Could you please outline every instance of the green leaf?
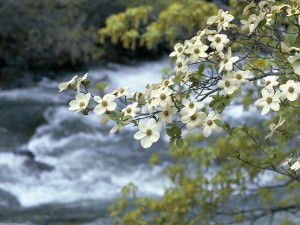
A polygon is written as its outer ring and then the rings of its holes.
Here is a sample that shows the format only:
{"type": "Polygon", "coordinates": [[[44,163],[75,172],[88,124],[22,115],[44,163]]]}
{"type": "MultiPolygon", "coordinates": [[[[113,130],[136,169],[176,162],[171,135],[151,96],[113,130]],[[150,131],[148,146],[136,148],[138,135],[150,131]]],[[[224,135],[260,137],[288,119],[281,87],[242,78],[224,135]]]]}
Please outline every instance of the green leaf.
{"type": "Polygon", "coordinates": [[[101,83],[97,83],[97,87],[100,91],[104,91],[105,88],[109,86],[109,84],[101,83]]]}
{"type": "Polygon", "coordinates": [[[205,64],[203,63],[199,65],[198,69],[198,73],[201,74],[204,72],[205,68],[205,64]]]}
{"type": "Polygon", "coordinates": [[[216,120],[212,121],[219,127],[222,127],[223,129],[223,125],[221,120],[216,120]]]}
{"type": "Polygon", "coordinates": [[[183,147],[184,141],[180,138],[176,140],[176,146],[180,149],[183,147]]]}

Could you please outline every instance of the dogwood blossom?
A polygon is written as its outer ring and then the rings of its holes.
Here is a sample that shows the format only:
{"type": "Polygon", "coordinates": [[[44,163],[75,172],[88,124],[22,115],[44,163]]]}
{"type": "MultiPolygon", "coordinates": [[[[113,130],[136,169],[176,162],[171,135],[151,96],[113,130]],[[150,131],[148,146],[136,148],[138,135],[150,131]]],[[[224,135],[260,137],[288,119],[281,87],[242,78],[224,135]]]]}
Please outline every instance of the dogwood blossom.
{"type": "Polygon", "coordinates": [[[168,56],[173,57],[177,56],[177,57],[182,55],[186,47],[187,46],[182,45],[184,44],[178,43],[174,46],[174,50],[176,51],[174,51],[168,56]]]}
{"type": "Polygon", "coordinates": [[[206,117],[206,114],[203,112],[197,112],[190,116],[188,114],[184,114],[181,118],[181,121],[186,124],[186,126],[189,131],[194,129],[196,127],[202,127],[204,121],[206,117]]]}
{"type": "Polygon", "coordinates": [[[227,37],[227,35],[223,34],[217,34],[213,36],[211,35],[210,35],[207,37],[209,41],[211,41],[210,47],[217,50],[217,51],[221,52],[224,48],[230,41],[227,37]]]}
{"type": "Polygon", "coordinates": [[[219,32],[220,31],[223,29],[225,30],[229,27],[230,23],[234,18],[232,15],[228,14],[228,11],[224,11],[221,9],[220,9],[217,16],[213,16],[209,18],[208,17],[207,23],[208,25],[217,24],[217,28],[219,32]]]}
{"type": "Polygon", "coordinates": [[[139,107],[138,106],[137,108],[138,104],[139,103],[135,102],[134,103],[127,105],[127,107],[123,109],[122,110],[123,114],[124,112],[124,116],[132,116],[130,117],[135,118],[136,114],[140,112],[141,111],[139,107]]]}
{"type": "Polygon", "coordinates": [[[177,58],[175,70],[176,75],[183,73],[189,72],[188,71],[189,67],[188,66],[189,61],[188,58],[186,59],[185,60],[185,56],[180,56],[177,58]]]}
{"type": "Polygon", "coordinates": [[[182,115],[186,115],[191,116],[196,113],[196,111],[204,106],[203,102],[198,102],[196,99],[192,100],[187,99],[183,99],[182,102],[182,103],[184,107],[181,109],[180,114],[182,115]]]}
{"type": "Polygon", "coordinates": [[[81,111],[86,109],[88,107],[91,96],[91,94],[90,93],[84,94],[85,93],[80,93],[76,95],[76,99],[71,101],[69,104],[69,110],[76,110],[75,114],[81,111]]]}
{"type": "Polygon", "coordinates": [[[209,137],[211,135],[212,131],[218,132],[222,131],[222,128],[217,126],[214,122],[214,120],[221,120],[222,118],[220,114],[216,113],[213,111],[211,111],[204,120],[203,123],[203,133],[204,137],[209,137]]]}
{"type": "Polygon", "coordinates": [[[177,110],[175,107],[167,107],[164,109],[158,114],[159,118],[160,121],[163,122],[171,123],[174,115],[176,114],[177,110]]]}
{"type": "Polygon", "coordinates": [[[227,74],[228,75],[223,75],[222,79],[220,81],[219,79],[218,86],[221,87],[224,91],[225,95],[229,95],[236,91],[239,87],[239,84],[236,79],[235,79],[231,76],[227,74]]]}
{"type": "Polygon", "coordinates": [[[127,90],[130,86],[123,86],[125,87],[121,87],[111,93],[112,94],[116,96],[116,98],[118,98],[122,96],[125,96],[129,94],[127,90]]]}
{"type": "Polygon", "coordinates": [[[58,86],[59,90],[59,92],[66,90],[71,87],[75,85],[77,77],[79,76],[75,75],[70,81],[60,83],[58,86]]]}
{"type": "Polygon", "coordinates": [[[163,108],[174,105],[172,100],[171,95],[173,91],[170,89],[163,89],[161,90],[153,90],[152,93],[153,101],[150,103],[154,106],[161,106],[159,107],[163,108]]]}
{"type": "Polygon", "coordinates": [[[233,78],[235,78],[238,83],[238,85],[245,84],[249,82],[248,78],[250,78],[250,72],[249,70],[243,71],[239,70],[241,71],[233,71],[226,73],[233,78]]]}
{"type": "Polygon", "coordinates": [[[269,76],[264,78],[265,84],[266,87],[269,88],[276,86],[280,83],[277,81],[278,77],[279,76],[269,76]]]}
{"type": "Polygon", "coordinates": [[[255,104],[256,106],[261,107],[263,108],[261,114],[262,115],[263,115],[267,114],[270,110],[271,109],[275,111],[278,111],[280,108],[280,103],[279,105],[280,99],[280,92],[278,91],[275,92],[273,88],[267,88],[269,89],[264,89],[261,91],[262,97],[262,98],[256,101],[255,104]]]}
{"type": "Polygon", "coordinates": [[[138,140],[141,140],[141,144],[143,148],[148,148],[152,146],[152,144],[158,141],[160,137],[160,133],[162,129],[162,124],[155,122],[157,121],[153,118],[152,118],[148,120],[147,123],[140,122],[138,126],[139,130],[139,131],[135,133],[134,138],[138,140]]]}
{"type": "Polygon", "coordinates": [[[114,97],[116,96],[111,94],[107,94],[102,98],[98,96],[95,96],[94,99],[97,103],[99,103],[93,110],[95,114],[100,115],[106,112],[107,111],[111,111],[115,110],[117,105],[114,101],[116,97],[114,97]]]}
{"type": "Polygon", "coordinates": [[[285,120],[281,120],[281,116],[279,119],[279,122],[277,124],[273,123],[269,125],[269,128],[271,132],[265,137],[265,138],[270,140],[273,135],[275,131],[277,131],[278,128],[284,124],[285,120]]]}
{"type": "Polygon", "coordinates": [[[190,62],[193,63],[197,62],[200,59],[198,58],[202,59],[208,57],[208,54],[205,52],[208,48],[208,46],[204,45],[201,41],[197,41],[193,44],[189,44],[189,45],[187,49],[185,49],[185,53],[188,54],[190,54],[190,62]]]}
{"type": "Polygon", "coordinates": [[[88,73],[87,73],[82,77],[77,78],[76,83],[77,94],[78,93],[80,93],[80,87],[82,82],[86,80],[88,73]]]}
{"type": "Polygon", "coordinates": [[[300,169],[300,156],[294,164],[293,162],[293,164],[290,168],[291,170],[296,171],[300,169]]]}
{"type": "Polygon", "coordinates": [[[242,31],[249,31],[248,35],[252,34],[256,28],[259,24],[261,20],[261,16],[258,16],[254,14],[253,14],[249,16],[248,20],[241,20],[241,24],[243,24],[243,26],[241,28],[242,31]]]}
{"type": "Polygon", "coordinates": [[[239,57],[237,56],[232,56],[231,48],[229,46],[227,54],[225,54],[222,60],[219,65],[219,73],[221,73],[221,71],[225,68],[226,71],[232,71],[233,69],[233,64],[237,62],[239,59],[239,57]]]}
{"type": "Polygon", "coordinates": [[[280,87],[279,87],[282,92],[281,93],[281,98],[284,99],[288,99],[290,101],[295,101],[299,95],[300,93],[300,83],[293,80],[289,80],[284,84],[280,85],[280,87]]]}

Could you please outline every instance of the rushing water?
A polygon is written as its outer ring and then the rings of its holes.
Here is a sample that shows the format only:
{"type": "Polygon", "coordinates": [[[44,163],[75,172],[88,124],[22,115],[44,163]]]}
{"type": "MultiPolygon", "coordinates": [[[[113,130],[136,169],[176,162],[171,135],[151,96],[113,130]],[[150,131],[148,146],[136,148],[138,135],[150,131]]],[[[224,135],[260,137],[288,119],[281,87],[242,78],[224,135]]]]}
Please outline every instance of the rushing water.
{"type": "MultiPolygon", "coordinates": [[[[84,116],[68,111],[68,102],[76,96],[73,91],[58,93],[57,83],[70,79],[72,74],[55,81],[44,79],[34,87],[4,91],[0,92],[0,222],[15,222],[39,225],[83,224],[88,225],[102,225],[110,224],[107,214],[107,208],[120,194],[121,187],[131,182],[138,186],[139,195],[161,196],[170,183],[164,171],[168,161],[165,151],[167,143],[162,139],[147,151],[141,148],[139,142],[132,139],[135,129],[131,128],[118,135],[110,135],[109,130],[113,124],[104,125],[100,123],[100,117],[94,115],[84,116]],[[153,166],[148,165],[148,160],[153,152],[160,152],[163,159],[160,164],[153,166]]],[[[88,77],[94,81],[102,81],[111,83],[110,90],[113,90],[121,86],[131,84],[131,92],[142,90],[147,83],[159,82],[161,78],[161,70],[164,66],[168,66],[168,60],[164,59],[159,61],[142,63],[134,67],[126,66],[112,65],[113,69],[90,69],[88,77]]],[[[258,113],[254,108],[247,113],[240,107],[233,106],[227,109],[225,119],[235,124],[241,124],[258,113]]]]}

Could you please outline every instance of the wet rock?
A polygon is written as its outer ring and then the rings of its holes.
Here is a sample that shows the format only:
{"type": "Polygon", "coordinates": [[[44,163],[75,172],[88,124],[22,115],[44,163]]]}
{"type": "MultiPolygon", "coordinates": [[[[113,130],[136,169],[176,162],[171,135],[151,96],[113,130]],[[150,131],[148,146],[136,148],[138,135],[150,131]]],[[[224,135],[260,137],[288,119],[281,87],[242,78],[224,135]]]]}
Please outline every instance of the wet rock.
{"type": "Polygon", "coordinates": [[[48,172],[53,170],[54,168],[54,167],[45,163],[37,161],[30,159],[29,159],[25,161],[24,164],[30,171],[31,172],[48,172]]]}
{"type": "Polygon", "coordinates": [[[20,204],[17,198],[12,194],[8,192],[1,189],[0,190],[0,210],[3,207],[10,207],[15,208],[20,206],[20,204]]]}

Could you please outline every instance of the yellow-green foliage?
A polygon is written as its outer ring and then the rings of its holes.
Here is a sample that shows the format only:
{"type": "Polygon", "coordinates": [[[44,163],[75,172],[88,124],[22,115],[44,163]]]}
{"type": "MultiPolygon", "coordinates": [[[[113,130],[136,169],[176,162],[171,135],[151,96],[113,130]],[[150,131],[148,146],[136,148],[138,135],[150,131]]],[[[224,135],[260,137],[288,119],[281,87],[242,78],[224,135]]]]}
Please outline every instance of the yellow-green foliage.
{"type": "Polygon", "coordinates": [[[163,38],[172,45],[177,38],[189,36],[191,35],[192,31],[205,27],[207,18],[217,12],[217,7],[212,3],[208,3],[204,1],[194,0],[190,0],[186,1],[182,0],[173,0],[163,9],[161,11],[154,6],[146,5],[126,9],[126,11],[110,16],[106,21],[106,27],[99,30],[100,40],[103,43],[106,37],[110,37],[113,43],[122,42],[124,48],[128,48],[135,49],[137,41],[141,46],[145,46],[150,49],[163,38]]]}

